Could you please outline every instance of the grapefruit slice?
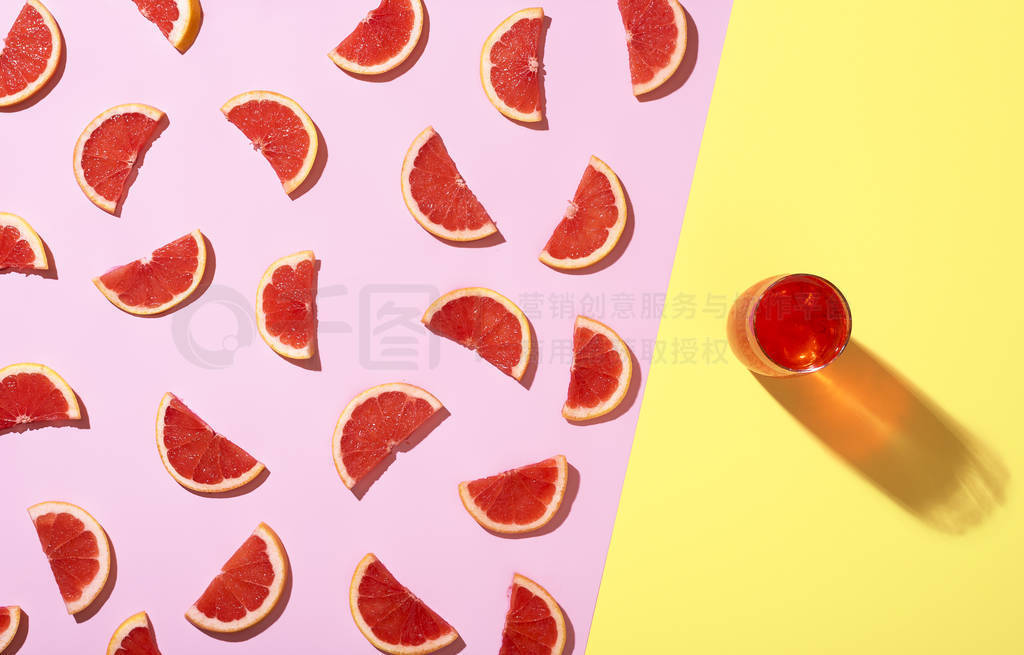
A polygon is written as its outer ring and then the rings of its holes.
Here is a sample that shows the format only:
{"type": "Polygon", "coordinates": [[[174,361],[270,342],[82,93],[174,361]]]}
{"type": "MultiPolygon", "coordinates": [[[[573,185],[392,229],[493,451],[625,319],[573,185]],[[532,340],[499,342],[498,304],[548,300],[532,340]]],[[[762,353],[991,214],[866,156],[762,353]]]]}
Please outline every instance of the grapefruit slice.
{"type": "Polygon", "coordinates": [[[518,380],[523,379],[531,353],[531,335],[529,323],[521,310],[507,298],[492,290],[478,287],[453,290],[435,300],[427,309],[421,320],[430,330],[441,336],[452,340],[472,350],[503,372],[518,380]]]}
{"type": "Polygon", "coordinates": [[[161,459],[167,471],[179,484],[193,491],[205,493],[216,493],[228,491],[241,487],[257,477],[266,468],[247,452],[217,432],[171,393],[165,393],[158,410],[156,429],[156,440],[161,459]]]}
{"type": "Polygon", "coordinates": [[[0,608],[0,654],[12,643],[19,630],[21,615],[20,607],[16,606],[5,606],[0,608]]]}
{"type": "Polygon", "coordinates": [[[275,532],[266,523],[261,523],[252,534],[224,565],[221,570],[193,606],[188,609],[185,615],[190,622],[202,629],[219,633],[232,633],[251,627],[266,617],[280,600],[289,572],[289,567],[284,547],[275,532]]]}
{"type": "Polygon", "coordinates": [[[59,374],[45,365],[33,363],[18,363],[0,369],[0,431],[15,426],[65,420],[76,420],[81,418],[80,409],[75,393],[59,374]]]}
{"type": "Polygon", "coordinates": [[[626,35],[633,93],[637,97],[659,87],[671,77],[680,65],[686,49],[687,33],[685,13],[677,0],[617,0],[626,35]]]}
{"type": "Polygon", "coordinates": [[[151,139],[159,123],[166,115],[160,109],[143,104],[124,104],[110,108],[99,115],[88,124],[79,137],[74,150],[74,173],[79,186],[93,204],[110,213],[115,213],[126,191],[126,183],[141,151],[151,139]]]}
{"type": "Polygon", "coordinates": [[[509,594],[510,603],[505,622],[499,655],[560,655],[563,651],[566,640],[566,630],[565,619],[561,609],[552,596],[541,586],[525,576],[515,573],[509,594]]]}
{"type": "Polygon", "coordinates": [[[573,339],[573,359],[571,369],[568,397],[562,409],[562,415],[567,419],[577,421],[593,419],[612,411],[621,403],[628,389],[632,371],[632,363],[628,348],[615,331],[598,321],[582,316],[576,317],[573,339]]]}
{"type": "Polygon", "coordinates": [[[107,655],[161,655],[156,643],[155,637],[150,620],[146,612],[139,612],[125,620],[116,630],[111,638],[107,648],[107,655]]]}
{"type": "Polygon", "coordinates": [[[511,15],[495,28],[484,43],[480,63],[481,82],[488,99],[495,108],[508,118],[525,122],[537,122],[542,120],[541,87],[542,63],[540,59],[540,45],[544,14],[541,7],[524,9],[511,15]]]}
{"type": "Polygon", "coordinates": [[[221,111],[230,122],[240,129],[250,141],[254,149],[260,152],[270,164],[277,175],[286,193],[290,193],[300,186],[312,169],[318,148],[318,137],[315,125],[306,112],[291,98],[275,92],[255,90],[242,93],[230,99],[221,107],[221,111]]]}
{"type": "Polygon", "coordinates": [[[541,262],[558,269],[578,269],[592,265],[600,261],[612,251],[620,239],[627,221],[627,207],[623,190],[615,173],[601,160],[592,155],[569,207],[539,257],[541,262]]]}
{"type": "Polygon", "coordinates": [[[278,259],[264,273],[257,292],[256,309],[257,326],[263,339],[276,353],[292,359],[311,359],[315,350],[315,308],[314,304],[315,256],[313,251],[306,250],[278,259]]]}
{"type": "Polygon", "coordinates": [[[453,627],[396,580],[373,553],[366,555],[359,563],[352,578],[349,600],[351,613],[358,629],[373,646],[391,655],[423,655],[435,652],[455,641],[459,636],[453,627]]]}
{"type": "Polygon", "coordinates": [[[380,74],[393,69],[406,60],[418,44],[423,24],[423,9],[420,0],[381,0],[379,6],[370,12],[356,27],[328,56],[337,66],[351,73],[370,75],[380,74]]]}
{"type": "Polygon", "coordinates": [[[144,17],[156,25],[160,31],[179,52],[185,52],[193,43],[198,33],[201,20],[201,10],[199,0],[133,0],[144,17]]]}
{"type": "Polygon", "coordinates": [[[206,258],[205,238],[198,229],[157,249],[145,257],[115,268],[93,280],[94,285],[113,304],[123,311],[137,315],[152,315],[164,312],[178,305],[190,297],[199,285],[205,272],[206,258]]]}
{"type": "Polygon", "coordinates": [[[496,226],[458,171],[441,138],[432,127],[427,127],[416,138],[408,150],[403,164],[402,175],[402,190],[405,204],[416,221],[431,234],[452,241],[471,241],[481,239],[497,232],[496,226]]]}
{"type": "Polygon", "coordinates": [[[505,471],[485,478],[459,483],[459,493],[464,507],[480,525],[491,531],[506,534],[524,533],[538,529],[547,524],[559,509],[565,494],[568,469],[566,458],[561,454],[540,462],[505,471]]]}
{"type": "Polygon", "coordinates": [[[443,407],[440,401],[424,389],[405,383],[391,383],[375,386],[361,393],[346,406],[337,423],[332,437],[332,453],[337,471],[346,487],[352,489],[358,481],[370,472],[421,425],[443,407]]]}
{"type": "Polygon", "coordinates": [[[44,270],[48,268],[48,262],[41,239],[31,226],[23,219],[13,214],[0,212],[0,270],[8,269],[25,270],[29,269],[38,270],[44,270]]]}
{"type": "Polygon", "coordinates": [[[110,545],[106,534],[98,522],[87,512],[78,506],[64,502],[44,502],[29,507],[28,512],[35,526],[43,551],[46,556],[69,614],[75,614],[87,608],[99,595],[106,583],[110,569],[110,545]]]}
{"type": "Polygon", "coordinates": [[[0,106],[10,106],[28,99],[40,91],[53,76],[59,63],[63,46],[61,34],[56,21],[43,4],[37,0],[28,0],[21,10],[9,32],[0,51],[0,106]]]}

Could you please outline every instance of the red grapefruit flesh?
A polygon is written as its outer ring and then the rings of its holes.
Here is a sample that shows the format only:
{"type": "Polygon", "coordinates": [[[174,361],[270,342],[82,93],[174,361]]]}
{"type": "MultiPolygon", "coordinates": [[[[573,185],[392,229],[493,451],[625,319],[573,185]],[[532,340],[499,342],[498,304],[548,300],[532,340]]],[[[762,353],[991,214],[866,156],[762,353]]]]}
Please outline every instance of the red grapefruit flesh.
{"type": "Polygon", "coordinates": [[[672,76],[679,66],[685,53],[687,33],[685,13],[677,0],[618,0],[618,5],[626,33],[633,93],[638,96],[658,88],[672,76]]]}
{"type": "Polygon", "coordinates": [[[437,299],[427,309],[421,320],[430,330],[474,351],[503,372],[519,381],[525,373],[532,349],[530,326],[525,316],[517,306],[501,294],[486,288],[472,287],[452,291],[437,299]]]}
{"type": "Polygon", "coordinates": [[[279,601],[289,574],[289,567],[284,548],[276,534],[268,525],[261,523],[253,533],[225,564],[198,600],[186,613],[186,618],[199,628],[213,632],[224,633],[236,632],[255,625],[269,614],[279,601]]]}
{"type": "Polygon", "coordinates": [[[151,623],[146,612],[140,612],[125,620],[115,631],[107,647],[107,655],[161,655],[156,643],[155,637],[151,623]]]}
{"type": "Polygon", "coordinates": [[[557,602],[544,588],[528,578],[516,573],[510,591],[510,602],[503,631],[499,655],[560,655],[563,651],[566,640],[566,626],[564,616],[557,602]]]}
{"type": "Polygon", "coordinates": [[[99,595],[106,583],[110,569],[110,546],[107,536],[97,521],[88,513],[80,507],[65,502],[44,502],[30,507],[28,511],[36,529],[43,551],[46,556],[69,614],[75,614],[87,608],[99,595]]]}
{"type": "Polygon", "coordinates": [[[8,366],[0,370],[0,431],[18,425],[29,425],[64,420],[76,420],[81,418],[79,405],[74,391],[55,371],[41,364],[29,363],[22,363],[8,366]]]}
{"type": "Polygon", "coordinates": [[[315,351],[315,311],[314,300],[315,266],[316,260],[313,251],[302,251],[277,260],[267,270],[262,277],[257,293],[256,309],[257,325],[262,338],[276,353],[292,359],[310,359],[315,351]]]}
{"type": "Polygon", "coordinates": [[[460,483],[459,494],[465,508],[477,522],[489,530],[500,533],[524,533],[538,529],[548,523],[559,509],[565,494],[568,469],[566,458],[561,454],[543,461],[513,469],[489,477],[460,483]]]}
{"type": "Polygon", "coordinates": [[[259,151],[268,161],[278,177],[286,193],[291,193],[301,185],[312,169],[316,156],[319,138],[314,124],[306,112],[292,99],[279,93],[255,90],[243,93],[231,98],[221,107],[221,111],[229,121],[245,134],[255,150],[259,151]]]}
{"type": "Polygon", "coordinates": [[[6,269],[25,270],[43,270],[48,268],[48,262],[42,241],[32,227],[23,219],[13,214],[0,212],[0,272],[6,269]]]}
{"type": "Polygon", "coordinates": [[[198,287],[204,275],[206,262],[205,238],[199,230],[195,231],[161,247],[145,257],[115,268],[93,280],[94,285],[113,304],[124,311],[137,315],[152,315],[164,312],[175,307],[190,297],[198,287]]]}
{"type": "Polygon", "coordinates": [[[565,418],[578,421],[596,418],[612,411],[622,402],[628,389],[632,371],[632,361],[627,344],[610,328],[595,320],[582,316],[577,316],[575,324],[573,343],[574,352],[567,399],[561,412],[565,418]]]}
{"type": "Polygon", "coordinates": [[[12,643],[18,632],[21,618],[21,611],[19,606],[5,606],[0,608],[0,654],[12,643]]]}
{"type": "Polygon", "coordinates": [[[340,416],[335,428],[332,440],[332,452],[336,468],[345,486],[351,489],[361,479],[369,473],[421,425],[442,408],[440,401],[428,392],[416,386],[404,383],[390,383],[376,386],[363,392],[350,402],[340,416]]]}
{"type": "Polygon", "coordinates": [[[496,226],[458,171],[441,138],[431,126],[418,135],[408,150],[403,164],[402,177],[402,190],[405,204],[417,222],[430,233],[441,238],[456,241],[469,241],[481,239],[498,231],[496,226]]]}
{"type": "Polygon", "coordinates": [[[481,82],[490,103],[504,115],[517,121],[534,122],[542,120],[541,93],[542,66],[540,48],[544,16],[542,8],[530,8],[517,12],[505,20],[489,35],[483,47],[480,65],[481,82]]]}
{"type": "Polygon", "coordinates": [[[201,20],[201,11],[199,0],[133,0],[144,17],[156,25],[160,31],[177,50],[184,52],[192,45],[198,33],[201,20]]]}
{"type": "Polygon", "coordinates": [[[352,73],[371,75],[383,73],[397,67],[409,57],[419,41],[423,24],[423,9],[420,0],[381,0],[380,5],[369,13],[337,47],[328,54],[332,61],[341,68],[352,73]]]}
{"type": "Polygon", "coordinates": [[[166,393],[158,409],[156,433],[158,449],[163,463],[169,474],[181,485],[195,492],[214,493],[229,491],[241,487],[256,478],[266,468],[248,453],[226,438],[219,434],[171,393],[166,393]]]}
{"type": "Polygon", "coordinates": [[[126,192],[126,184],[140,152],[150,141],[159,123],[166,116],[161,110],[142,104],[125,104],[110,108],[92,120],[81,133],[74,149],[74,173],[79,186],[93,204],[110,213],[115,213],[126,192]]]}
{"type": "Polygon", "coordinates": [[[368,554],[358,564],[351,583],[349,600],[351,613],[359,630],[374,647],[393,655],[424,655],[435,652],[458,639],[458,634],[453,627],[400,583],[395,578],[373,554],[368,554]]]}
{"type": "Polygon", "coordinates": [[[555,229],[539,258],[543,263],[558,269],[577,269],[592,265],[604,259],[614,248],[622,235],[627,219],[627,207],[623,191],[616,175],[606,164],[596,157],[591,157],[574,196],[563,218],[555,229]]]}
{"type": "Polygon", "coordinates": [[[10,106],[26,100],[40,91],[53,76],[59,63],[63,46],[62,38],[56,22],[43,4],[37,0],[28,0],[21,10],[9,32],[0,51],[0,106],[10,106]]]}

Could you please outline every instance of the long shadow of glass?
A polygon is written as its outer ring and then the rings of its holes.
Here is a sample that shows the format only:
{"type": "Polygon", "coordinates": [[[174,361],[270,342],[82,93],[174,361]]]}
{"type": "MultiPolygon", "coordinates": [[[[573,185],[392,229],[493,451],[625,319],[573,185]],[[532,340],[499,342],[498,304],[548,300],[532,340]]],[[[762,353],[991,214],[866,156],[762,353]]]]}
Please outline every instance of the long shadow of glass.
{"type": "Polygon", "coordinates": [[[960,534],[982,523],[1004,501],[1010,473],[1000,459],[966,430],[863,346],[854,340],[836,362],[816,374],[790,378],[766,378],[755,374],[755,378],[780,404],[837,455],[898,504],[931,527],[947,533],[960,534]]]}

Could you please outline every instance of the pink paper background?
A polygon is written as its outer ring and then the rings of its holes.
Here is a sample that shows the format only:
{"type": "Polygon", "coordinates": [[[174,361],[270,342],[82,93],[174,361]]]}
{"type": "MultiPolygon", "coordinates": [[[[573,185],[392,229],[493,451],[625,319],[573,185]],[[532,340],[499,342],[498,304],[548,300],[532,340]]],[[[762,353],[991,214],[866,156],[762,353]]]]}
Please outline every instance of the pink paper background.
{"type": "MultiPolygon", "coordinates": [[[[24,655],[101,652],[115,627],[132,612],[148,610],[164,653],[372,652],[348,615],[347,588],[354,565],[369,550],[462,633],[468,653],[496,652],[512,573],[519,571],[546,586],[561,603],[573,628],[569,646],[584,651],[640,403],[613,421],[579,428],[561,419],[573,318],[588,295],[605,298],[603,318],[632,343],[644,378],[659,318],[643,311],[643,296],[665,291],[731,4],[721,0],[689,0],[686,5],[698,30],[696,67],[681,89],[653,102],[637,102],[630,94],[622,27],[614,2],[552,2],[544,62],[549,131],[528,129],[504,119],[487,102],[478,80],[478,55],[484,36],[520,3],[430,1],[428,42],[415,66],[386,83],[358,81],[337,69],[325,56],[373,2],[205,1],[206,18],[194,48],[181,57],[127,0],[50,0],[69,50],[63,78],[40,103],[0,117],[0,210],[20,214],[35,226],[53,252],[58,278],[0,275],[3,311],[0,364],[40,360],[64,375],[88,407],[89,429],[48,428],[0,436],[0,604],[20,604],[31,617],[24,655]],[[452,415],[389,468],[360,501],[341,485],[328,452],[333,423],[349,399],[368,386],[397,379],[422,385],[439,397],[452,415]],[[217,640],[190,626],[182,616],[220,566],[261,520],[277,530],[290,554],[294,583],[283,614],[243,645],[217,640]],[[429,340],[415,320],[433,295],[471,284],[491,287],[520,302],[531,315],[542,354],[529,391],[449,341],[429,340]],[[430,123],[440,132],[460,169],[508,241],[490,248],[455,248],[434,239],[416,225],[403,205],[398,183],[402,157],[415,135],[430,123]],[[562,452],[579,473],[579,490],[563,523],[542,536],[508,540],[487,533],[468,517],[457,498],[456,483],[562,452]],[[172,390],[210,423],[266,463],[271,473],[261,486],[234,498],[204,498],[180,488],[162,468],[154,443],[154,415],[163,392],[172,390]],[[551,271],[536,259],[593,153],[618,172],[632,201],[635,223],[631,241],[615,265],[586,276],[551,271]],[[117,573],[109,598],[82,624],[66,614],[24,508],[42,500],[66,500],[86,507],[105,527],[116,551],[117,573]],[[212,286],[195,302],[170,316],[147,320],[121,313],[94,289],[89,278],[198,227],[209,237],[217,257],[212,286]],[[97,112],[123,102],[146,102],[166,111],[171,123],[150,149],[118,219],[89,204],[71,174],[71,152],[78,133],[97,112]],[[294,201],[283,194],[268,165],[217,111],[226,98],[254,87],[280,91],[296,99],[320,126],[329,153],[321,179],[294,201]],[[321,259],[319,311],[322,371],[305,370],[274,355],[256,336],[250,310],[259,277],[273,259],[308,247],[321,259]],[[415,336],[419,362],[411,369],[386,371],[373,363],[381,344],[371,342],[388,303],[411,314],[414,329],[398,328],[386,334],[415,336]],[[568,294],[573,304],[556,311],[551,294],[568,294]],[[436,364],[422,356],[438,347],[436,364]],[[614,316],[615,304],[635,316],[614,316]]],[[[0,24],[9,25],[21,3],[3,0],[0,24]]]]}

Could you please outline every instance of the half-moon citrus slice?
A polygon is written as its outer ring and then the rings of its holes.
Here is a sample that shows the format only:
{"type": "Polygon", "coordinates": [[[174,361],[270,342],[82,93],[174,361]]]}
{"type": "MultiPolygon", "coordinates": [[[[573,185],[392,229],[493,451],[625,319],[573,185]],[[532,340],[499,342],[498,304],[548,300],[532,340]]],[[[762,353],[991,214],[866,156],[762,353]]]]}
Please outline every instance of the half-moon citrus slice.
{"type": "Polygon", "coordinates": [[[541,89],[542,63],[540,59],[540,46],[544,15],[541,7],[524,9],[511,15],[495,28],[488,37],[483,46],[480,64],[481,81],[488,99],[495,108],[508,118],[526,122],[537,122],[542,120],[541,89]]]}
{"type": "Polygon", "coordinates": [[[28,0],[22,8],[3,43],[3,47],[0,51],[0,106],[10,106],[28,99],[41,90],[54,75],[62,53],[63,43],[60,31],[54,18],[42,3],[37,0],[28,0]]]}
{"type": "Polygon", "coordinates": [[[278,259],[264,273],[257,292],[256,309],[257,326],[262,338],[276,353],[292,359],[310,359],[315,352],[315,311],[314,300],[315,266],[316,260],[313,251],[306,250],[278,259]]]}
{"type": "Polygon", "coordinates": [[[566,213],[555,229],[539,258],[543,263],[558,269],[578,269],[592,265],[600,261],[612,251],[620,239],[627,221],[627,207],[623,190],[615,173],[601,160],[592,156],[566,213]]]}
{"type": "Polygon", "coordinates": [[[328,53],[329,58],[339,67],[351,73],[370,75],[381,74],[398,66],[407,59],[416,47],[422,31],[423,21],[423,9],[420,0],[382,0],[377,8],[371,11],[335,49],[328,53]]]}
{"type": "Polygon", "coordinates": [[[499,655],[561,655],[565,645],[567,632],[563,612],[552,596],[541,586],[525,576],[515,573],[509,594],[510,602],[503,631],[499,655]]]}
{"type": "Polygon", "coordinates": [[[0,654],[12,643],[19,630],[21,617],[21,611],[19,606],[5,606],[0,608],[0,654]]]}
{"type": "Polygon", "coordinates": [[[357,482],[372,470],[421,425],[443,407],[440,401],[424,389],[405,383],[391,383],[375,386],[361,393],[346,406],[337,423],[332,437],[332,453],[337,471],[346,487],[353,488],[357,482]]]}
{"type": "Polygon", "coordinates": [[[405,156],[402,172],[402,191],[405,204],[416,221],[431,234],[452,241],[470,241],[484,238],[496,232],[497,227],[458,171],[441,138],[432,127],[427,127],[415,139],[405,156]]]}
{"type": "Polygon", "coordinates": [[[5,269],[28,270],[44,270],[48,268],[48,262],[42,241],[33,228],[23,219],[13,214],[0,212],[0,271],[5,269]]]}
{"type": "Polygon", "coordinates": [[[628,347],[616,332],[601,322],[582,316],[577,316],[573,336],[573,358],[567,399],[563,406],[562,415],[568,420],[581,421],[596,418],[610,412],[620,404],[628,391],[632,370],[632,362],[628,347]]]}
{"type": "Polygon", "coordinates": [[[65,420],[76,420],[81,418],[80,409],[75,393],[59,374],[45,365],[34,363],[20,363],[7,366],[0,370],[0,431],[18,425],[26,425],[65,420]]]}
{"type": "Polygon", "coordinates": [[[206,249],[204,236],[198,229],[157,249],[147,256],[115,268],[93,279],[94,285],[109,301],[123,311],[137,315],[152,315],[162,313],[182,303],[194,293],[203,278],[206,262],[206,249]]]}
{"type": "Polygon", "coordinates": [[[146,612],[139,612],[126,619],[115,631],[110,640],[107,649],[107,655],[161,655],[156,643],[154,632],[148,616],[146,612]]]}
{"type": "Polygon", "coordinates": [[[79,137],[74,150],[74,173],[79,186],[93,204],[110,213],[115,213],[126,191],[126,184],[140,152],[150,141],[159,123],[166,116],[160,109],[143,104],[124,104],[107,109],[88,124],[79,137]]]}
{"type": "Polygon", "coordinates": [[[561,454],[543,461],[509,470],[485,478],[459,483],[459,494],[464,507],[478,523],[489,530],[505,534],[524,533],[539,529],[551,520],[560,507],[565,494],[568,470],[566,458],[561,454]]]}
{"type": "Polygon", "coordinates": [[[316,156],[319,140],[315,125],[306,112],[292,99],[284,95],[269,91],[255,90],[239,94],[229,100],[221,107],[221,111],[250,141],[254,149],[260,152],[270,164],[277,175],[286,193],[290,193],[300,186],[312,169],[316,156]]]}
{"type": "Polygon", "coordinates": [[[156,427],[156,440],[161,459],[167,471],[179,484],[193,491],[205,493],[216,493],[229,491],[243,486],[257,477],[266,468],[247,452],[217,432],[171,393],[166,393],[159,406],[156,427]]]}
{"type": "Polygon", "coordinates": [[[617,0],[626,34],[633,93],[637,97],[659,87],[673,75],[681,63],[686,49],[687,33],[685,13],[677,0],[617,0]]]}
{"type": "Polygon", "coordinates": [[[358,629],[373,646],[391,655],[424,655],[435,652],[458,639],[458,634],[452,626],[396,580],[373,553],[366,555],[359,563],[352,578],[349,600],[351,613],[358,629]]]}
{"type": "Polygon", "coordinates": [[[156,25],[160,31],[178,51],[185,52],[193,43],[198,33],[201,21],[201,9],[199,0],[133,0],[144,17],[156,25]]]}
{"type": "Polygon", "coordinates": [[[531,335],[529,323],[521,310],[507,298],[492,290],[479,287],[471,287],[452,291],[435,300],[427,309],[421,320],[430,330],[476,352],[481,357],[511,377],[521,380],[526,370],[531,352],[531,335]]]}
{"type": "Polygon", "coordinates": [[[188,609],[185,615],[190,622],[202,629],[219,633],[230,633],[239,631],[255,625],[270,613],[280,600],[289,572],[289,565],[284,547],[275,532],[266,523],[261,523],[252,534],[225,564],[194,605],[188,609]]]}
{"type": "Polygon", "coordinates": [[[75,614],[85,609],[99,596],[107,581],[110,569],[110,545],[106,534],[98,522],[84,509],[66,502],[44,502],[29,507],[28,512],[35,526],[43,551],[46,556],[69,614],[75,614]]]}

